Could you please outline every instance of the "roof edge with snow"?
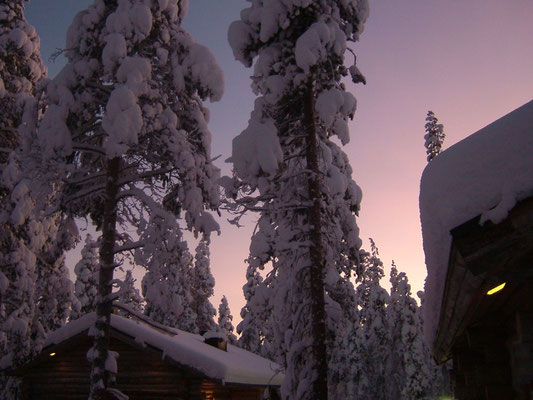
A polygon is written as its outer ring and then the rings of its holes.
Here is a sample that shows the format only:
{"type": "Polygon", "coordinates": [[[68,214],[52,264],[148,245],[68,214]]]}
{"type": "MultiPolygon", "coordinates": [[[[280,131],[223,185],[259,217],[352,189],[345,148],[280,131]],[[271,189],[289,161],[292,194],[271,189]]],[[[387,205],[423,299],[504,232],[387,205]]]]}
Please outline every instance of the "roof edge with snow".
{"type": "Polygon", "coordinates": [[[533,101],[530,101],[444,151],[429,163],[422,174],[420,194],[420,210],[424,249],[428,274],[425,285],[426,294],[424,308],[425,332],[427,342],[433,346],[439,322],[448,267],[452,239],[450,230],[478,216],[482,225],[486,221],[498,223],[504,220],[516,203],[533,195],[533,101]]]}
{"type": "MultiPolygon", "coordinates": [[[[223,351],[206,343],[203,336],[175,329],[176,335],[158,329],[144,322],[127,318],[117,315],[111,315],[111,328],[132,338],[141,349],[147,346],[160,350],[164,361],[168,359],[184,367],[188,367],[210,379],[229,384],[264,386],[280,386],[284,376],[280,371],[280,367],[275,363],[238,347],[228,344],[227,351],[223,351]]],[[[95,313],[89,313],[49,334],[43,347],[48,350],[88,331],[95,321],[95,313]]]]}

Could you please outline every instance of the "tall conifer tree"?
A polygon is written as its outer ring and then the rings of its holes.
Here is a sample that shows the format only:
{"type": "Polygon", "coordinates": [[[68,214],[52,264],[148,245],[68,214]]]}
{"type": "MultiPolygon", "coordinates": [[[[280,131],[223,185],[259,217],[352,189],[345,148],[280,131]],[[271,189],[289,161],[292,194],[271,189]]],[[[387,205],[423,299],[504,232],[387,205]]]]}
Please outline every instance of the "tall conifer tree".
{"type": "Polygon", "coordinates": [[[389,323],[391,330],[391,348],[388,365],[388,371],[387,392],[389,397],[394,396],[403,400],[414,399],[425,399],[434,396],[431,372],[428,366],[430,360],[424,339],[418,305],[411,296],[410,287],[406,274],[401,271],[399,274],[393,261],[390,274],[391,290],[390,303],[387,310],[389,323]]]}
{"type": "MultiPolygon", "coordinates": [[[[190,230],[207,234],[219,227],[206,209],[215,209],[218,205],[218,169],[211,164],[210,147],[210,134],[207,128],[208,113],[201,103],[203,99],[219,100],[223,89],[222,73],[210,51],[195,42],[180,26],[188,7],[187,0],[154,1],[146,0],[95,0],[93,5],[76,16],[67,34],[67,64],[48,89],[49,105],[41,123],[39,134],[47,159],[62,180],[59,208],[75,216],[90,216],[101,233],[98,305],[93,347],[88,355],[92,363],[90,399],[103,398],[113,384],[115,370],[106,370],[106,365],[113,365],[113,353],[108,350],[109,321],[111,312],[113,271],[121,262],[120,253],[134,249],[142,253],[145,244],[142,239],[171,229],[181,241],[181,228],[175,218],[182,216],[190,230]],[[137,229],[140,241],[131,240],[125,228],[132,225],[137,229]]],[[[176,238],[161,236],[150,240],[164,246],[176,238]]]]}
{"type": "MultiPolygon", "coordinates": [[[[257,231],[252,240],[249,263],[256,270],[272,264],[271,279],[263,281],[261,295],[270,290],[267,303],[257,301],[271,317],[274,347],[279,361],[286,367],[282,396],[287,399],[327,399],[328,393],[328,342],[325,324],[335,318],[335,324],[343,324],[343,317],[335,313],[326,313],[326,303],[336,302],[340,309],[347,309],[343,301],[346,293],[354,289],[348,281],[355,268],[360,244],[355,218],[361,197],[360,190],[351,178],[351,169],[345,154],[331,139],[334,135],[344,144],[349,141],[348,122],[355,112],[356,99],[346,91],[341,79],[351,73],[355,82],[364,80],[356,66],[346,67],[344,57],[348,42],[355,42],[359,38],[368,10],[367,0],[267,1],[254,0],[250,7],[241,12],[241,19],[230,26],[228,35],[235,57],[249,67],[255,62],[252,87],[258,98],[247,129],[234,139],[232,155],[235,177],[224,181],[227,196],[237,199],[242,208],[260,211],[257,231]]],[[[339,325],[337,332],[344,332],[343,327],[339,325]]]]}
{"type": "Polygon", "coordinates": [[[383,264],[379,257],[379,252],[374,242],[371,238],[371,253],[362,252],[361,257],[365,268],[361,283],[357,288],[359,314],[359,321],[361,329],[356,332],[361,336],[357,339],[359,352],[358,366],[360,373],[357,377],[355,398],[366,400],[387,400],[386,385],[389,378],[386,367],[390,356],[391,343],[390,334],[391,328],[388,323],[387,308],[390,297],[386,290],[379,284],[384,275],[383,264]]]}
{"type": "Polygon", "coordinates": [[[9,359],[16,363],[22,361],[34,351],[30,335],[35,312],[34,304],[36,269],[36,253],[43,245],[47,237],[39,220],[33,217],[35,199],[31,192],[31,184],[22,167],[19,155],[24,145],[28,146],[28,140],[37,123],[37,98],[40,92],[40,82],[46,75],[46,70],[41,61],[39,39],[33,27],[28,24],[24,16],[24,0],[7,0],[0,3],[0,260],[0,353],[5,360],[9,359]]]}

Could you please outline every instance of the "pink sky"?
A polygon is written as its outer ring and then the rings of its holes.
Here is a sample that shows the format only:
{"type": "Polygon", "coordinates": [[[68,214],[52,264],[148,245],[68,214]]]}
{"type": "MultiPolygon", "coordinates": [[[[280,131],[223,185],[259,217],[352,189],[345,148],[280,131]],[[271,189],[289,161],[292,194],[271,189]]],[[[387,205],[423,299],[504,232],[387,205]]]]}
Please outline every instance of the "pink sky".
{"type": "MultiPolygon", "coordinates": [[[[533,4],[530,0],[403,0],[370,0],[371,12],[360,42],[355,47],[359,66],[369,82],[366,86],[351,87],[358,101],[358,110],[351,126],[351,143],[345,147],[354,171],[354,178],[363,191],[362,209],[358,221],[365,244],[370,236],[376,241],[387,270],[393,258],[400,269],[407,272],[414,291],[422,289],[426,273],[420,228],[418,198],[420,177],[426,162],[423,136],[426,112],[431,108],[444,125],[446,136],[444,148],[448,147],[533,98],[533,4]]],[[[249,88],[251,72],[234,61],[226,41],[227,27],[249,3],[243,0],[190,0],[189,14],[184,25],[198,41],[213,50],[226,74],[226,94],[220,103],[208,105],[212,112],[213,156],[222,154],[221,161],[229,156],[232,138],[245,129],[254,98],[249,88]]],[[[251,216],[245,228],[238,229],[221,222],[223,233],[212,241],[212,270],[216,280],[215,296],[211,301],[217,307],[223,294],[227,296],[236,321],[243,301],[241,288],[245,279],[245,263],[255,216],[251,216]]],[[[43,57],[47,63],[49,55],[55,48],[64,46],[64,35],[74,12],[90,4],[90,0],[48,0],[44,2],[34,1],[27,6],[28,18],[42,37],[43,57]]],[[[54,76],[60,66],[59,62],[49,68],[54,76]]],[[[224,173],[229,173],[229,165],[218,162],[224,173]]],[[[73,255],[69,259],[72,264],[77,261],[73,255]]]]}

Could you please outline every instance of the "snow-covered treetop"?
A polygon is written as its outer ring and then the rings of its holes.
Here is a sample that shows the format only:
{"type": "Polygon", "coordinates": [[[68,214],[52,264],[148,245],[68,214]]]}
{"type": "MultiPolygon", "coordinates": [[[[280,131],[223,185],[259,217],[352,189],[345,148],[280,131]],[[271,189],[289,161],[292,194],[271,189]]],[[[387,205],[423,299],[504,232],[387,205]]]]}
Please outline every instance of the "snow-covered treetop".
{"type": "Polygon", "coordinates": [[[228,39],[236,59],[249,67],[255,62],[252,87],[255,93],[264,96],[257,100],[248,129],[243,132],[234,140],[232,158],[237,176],[249,180],[255,176],[274,174],[283,157],[276,135],[276,127],[269,121],[270,105],[275,105],[283,97],[302,91],[312,76],[317,91],[316,110],[319,118],[330,135],[337,135],[344,145],[349,141],[347,121],[355,113],[356,101],[352,94],[345,91],[339,80],[350,72],[354,80],[361,81],[361,75],[354,62],[349,71],[344,65],[344,56],[347,49],[347,42],[358,40],[368,13],[368,4],[366,0],[276,0],[268,2],[253,0],[251,6],[241,12],[241,19],[230,24],[228,39]]]}
{"type": "MultiPolygon", "coordinates": [[[[24,0],[9,0],[1,2],[0,7],[0,133],[0,148],[13,150],[20,142],[19,134],[16,130],[22,122],[24,108],[26,101],[35,95],[39,81],[46,76],[46,69],[43,64],[40,55],[40,41],[34,28],[28,24],[24,16],[24,0]]],[[[1,164],[7,161],[6,152],[1,152],[0,159],[1,164]]]]}
{"type": "MultiPolygon", "coordinates": [[[[269,197],[275,189],[270,181],[274,179],[280,180],[289,178],[276,176],[281,166],[286,163],[285,176],[295,169],[303,168],[300,161],[286,161],[294,159],[298,140],[288,139],[293,135],[301,134],[302,95],[312,85],[315,98],[315,117],[320,133],[321,140],[320,149],[327,191],[331,196],[343,201],[345,206],[340,213],[357,213],[362,195],[360,189],[351,178],[352,171],[346,156],[336,144],[328,140],[332,136],[337,136],[344,145],[349,141],[348,120],[354,116],[356,101],[354,96],[346,91],[341,79],[350,73],[355,82],[365,81],[350,55],[351,68],[345,66],[345,56],[348,43],[358,39],[368,14],[368,4],[366,0],[275,0],[267,2],[255,0],[241,12],[241,19],[230,24],[228,38],[235,57],[248,67],[254,65],[252,84],[253,91],[260,96],[257,100],[247,128],[233,140],[232,156],[229,161],[233,162],[235,176],[244,183],[244,191],[258,189],[260,194],[269,197]]],[[[346,236],[354,247],[360,246],[355,219],[343,215],[342,220],[348,221],[342,230],[354,233],[346,236]]],[[[241,186],[233,180],[225,179],[221,182],[228,196],[235,198],[241,186]]]]}
{"type": "MultiPolygon", "coordinates": [[[[63,198],[64,206],[84,215],[92,210],[93,216],[98,214],[100,194],[95,189],[103,184],[102,177],[97,171],[102,169],[106,159],[121,157],[129,166],[121,182],[127,183],[144,181],[149,189],[138,187],[175,215],[184,212],[189,227],[207,232],[218,229],[217,223],[202,209],[218,207],[219,197],[217,183],[219,171],[211,162],[210,148],[211,136],[207,126],[209,112],[202,104],[203,99],[219,100],[222,94],[224,83],[223,74],[212,53],[205,47],[196,43],[180,25],[187,9],[188,2],[175,0],[119,0],[115,2],[95,0],[94,4],[76,16],[67,34],[67,64],[48,88],[49,104],[38,133],[48,159],[70,159],[74,156],[84,170],[69,176],[70,194],[63,198]],[[82,185],[92,184],[91,196],[80,196],[79,191],[82,185]]],[[[156,203],[144,202],[153,213],[156,203]]]]}
{"type": "Polygon", "coordinates": [[[427,154],[427,161],[430,161],[440,153],[441,149],[445,136],[444,129],[442,124],[437,124],[438,120],[433,112],[434,111],[428,111],[426,119],[425,129],[426,133],[424,137],[425,141],[425,145],[427,154]]]}
{"type": "Polygon", "coordinates": [[[35,93],[35,84],[46,75],[46,69],[43,65],[40,55],[40,41],[34,28],[28,24],[24,16],[24,0],[5,0],[0,5],[0,99],[8,95],[15,95],[23,93],[31,94],[35,93]]]}
{"type": "Polygon", "coordinates": [[[432,346],[438,324],[442,297],[446,278],[451,239],[450,230],[475,217],[481,215],[480,224],[489,221],[496,223],[503,221],[517,202],[533,195],[533,128],[533,100],[449,148],[429,163],[422,175],[420,194],[420,208],[424,248],[428,273],[425,285],[424,313],[426,340],[432,346]]]}

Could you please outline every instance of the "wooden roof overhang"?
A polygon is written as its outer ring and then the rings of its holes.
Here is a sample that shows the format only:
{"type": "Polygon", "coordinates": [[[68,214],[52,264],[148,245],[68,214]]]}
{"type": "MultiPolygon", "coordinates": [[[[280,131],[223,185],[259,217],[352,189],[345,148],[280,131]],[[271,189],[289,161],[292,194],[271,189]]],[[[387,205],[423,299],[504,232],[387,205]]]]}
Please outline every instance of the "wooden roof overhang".
{"type": "Polygon", "coordinates": [[[533,312],[533,196],[515,205],[504,221],[498,224],[488,222],[481,226],[479,216],[451,230],[452,239],[446,280],[439,322],[433,347],[433,354],[438,363],[444,362],[451,357],[452,348],[464,344],[470,346],[493,340],[498,340],[505,332],[505,324],[519,311],[533,312]],[[486,292],[502,282],[506,282],[505,289],[489,297],[486,292]]]}

